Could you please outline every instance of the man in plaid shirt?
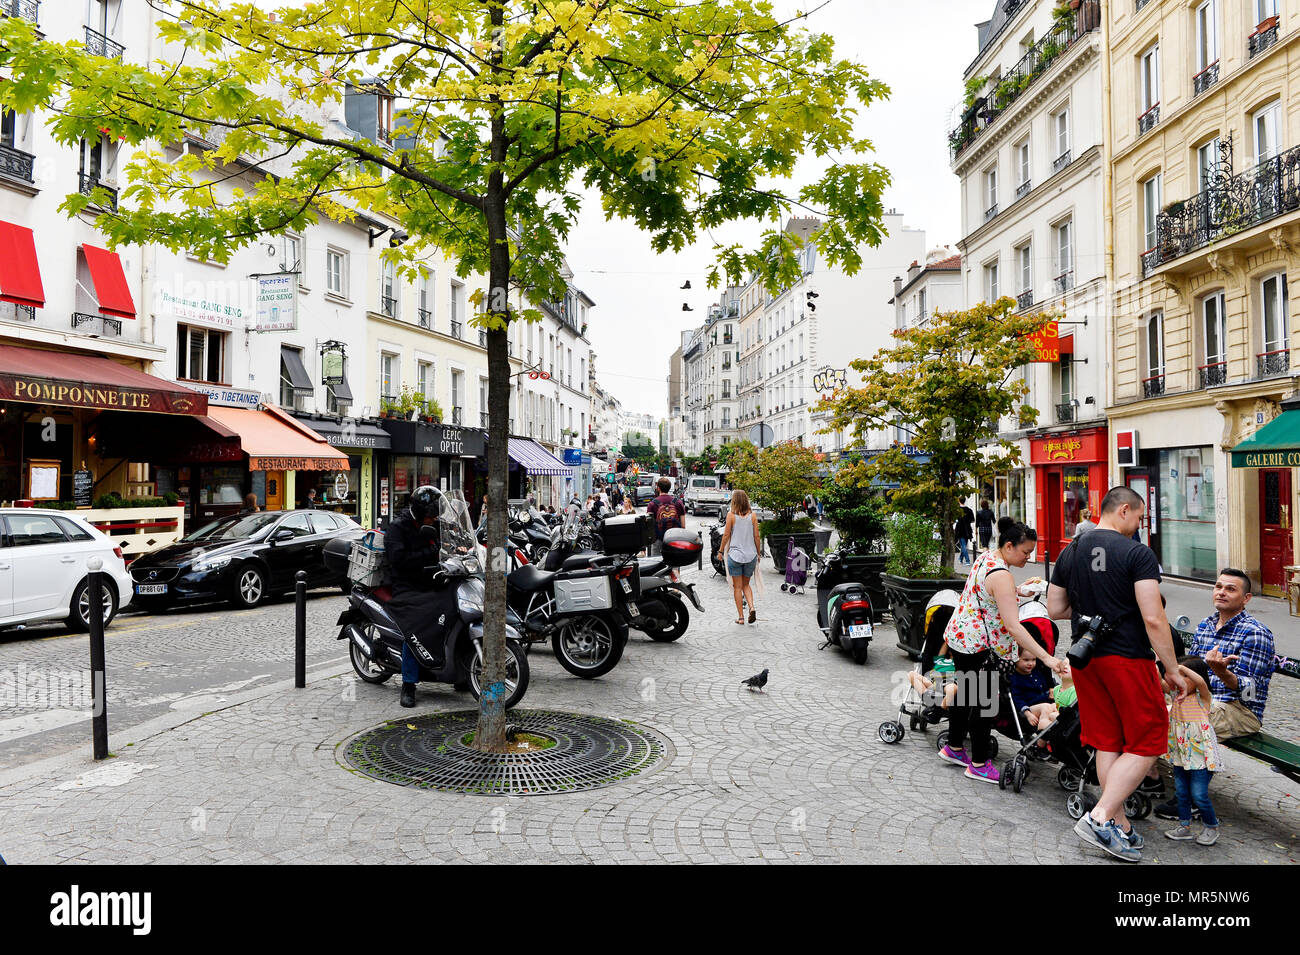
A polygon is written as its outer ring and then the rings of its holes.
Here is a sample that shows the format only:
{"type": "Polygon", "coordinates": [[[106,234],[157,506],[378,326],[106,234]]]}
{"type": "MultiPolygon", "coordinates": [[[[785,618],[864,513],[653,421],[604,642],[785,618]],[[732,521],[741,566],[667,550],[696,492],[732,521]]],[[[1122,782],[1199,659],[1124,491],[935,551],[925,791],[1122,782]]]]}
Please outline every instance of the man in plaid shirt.
{"type": "Polygon", "coordinates": [[[1252,734],[1260,730],[1275,658],[1274,639],[1270,630],[1244,610],[1251,598],[1251,582],[1244,572],[1230,567],[1221,571],[1214,588],[1213,601],[1216,611],[1200,623],[1187,653],[1204,659],[1211,672],[1210,688],[1214,701],[1211,713],[1211,721],[1219,740],[1252,734]]]}

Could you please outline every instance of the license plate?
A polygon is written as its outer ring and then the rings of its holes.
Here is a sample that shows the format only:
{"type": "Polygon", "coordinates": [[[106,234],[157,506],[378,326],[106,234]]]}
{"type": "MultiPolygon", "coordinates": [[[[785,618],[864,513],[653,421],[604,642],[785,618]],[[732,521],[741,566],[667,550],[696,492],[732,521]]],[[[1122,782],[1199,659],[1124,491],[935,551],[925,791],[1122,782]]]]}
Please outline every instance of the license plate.
{"type": "Polygon", "coordinates": [[[160,584],[137,584],[135,588],[135,593],[142,595],[158,595],[167,593],[167,584],[164,583],[160,584]]]}
{"type": "Polygon", "coordinates": [[[850,626],[850,637],[855,639],[860,638],[870,638],[873,634],[873,629],[871,623],[865,624],[856,624],[850,626]]]}
{"type": "Polygon", "coordinates": [[[620,581],[624,593],[628,594],[632,594],[632,589],[629,580],[626,578],[621,578],[620,581]]]}
{"type": "Polygon", "coordinates": [[[640,612],[638,606],[633,602],[629,602],[628,607],[630,615],[635,618],[640,616],[640,612]]]}

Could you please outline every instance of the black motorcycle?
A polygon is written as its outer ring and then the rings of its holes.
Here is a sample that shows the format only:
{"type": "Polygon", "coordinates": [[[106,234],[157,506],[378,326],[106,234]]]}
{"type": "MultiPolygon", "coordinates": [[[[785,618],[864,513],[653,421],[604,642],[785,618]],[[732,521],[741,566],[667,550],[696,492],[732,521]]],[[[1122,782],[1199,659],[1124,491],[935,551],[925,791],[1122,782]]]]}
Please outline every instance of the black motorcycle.
{"type": "Polygon", "coordinates": [[[851,578],[847,571],[845,562],[839,553],[811,557],[817,565],[817,606],[818,626],[825,638],[822,647],[837,646],[850,652],[855,662],[861,664],[866,662],[870,642],[874,634],[871,600],[865,585],[851,578]]]}
{"type": "Polygon", "coordinates": [[[710,540],[710,562],[716,574],[725,577],[726,573],[725,557],[722,553],[721,547],[724,534],[722,522],[715,522],[709,526],[710,540]]]}

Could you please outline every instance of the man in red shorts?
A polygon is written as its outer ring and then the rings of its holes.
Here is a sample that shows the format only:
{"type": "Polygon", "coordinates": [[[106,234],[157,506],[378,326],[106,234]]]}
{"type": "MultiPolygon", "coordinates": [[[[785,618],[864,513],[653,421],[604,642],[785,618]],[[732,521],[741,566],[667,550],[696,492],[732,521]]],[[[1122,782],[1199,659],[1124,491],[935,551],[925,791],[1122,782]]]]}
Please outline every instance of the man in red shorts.
{"type": "Polygon", "coordinates": [[[1071,616],[1074,634],[1081,633],[1080,616],[1099,617],[1106,623],[1105,634],[1096,639],[1096,649],[1088,665],[1071,669],[1077,691],[1083,743],[1094,748],[1102,796],[1095,808],[1080,819],[1074,830],[1083,841],[1126,861],[1140,862],[1143,842],[1123,812],[1124,802],[1142,782],[1157,758],[1165,755],[1168,743],[1168,717],[1156,657],[1162,662],[1168,681],[1182,699],[1189,689],[1177,666],[1172,639],[1159,592],[1160,568],[1153,550],[1131,538],[1141,524],[1144,499],[1128,487],[1112,488],[1103,499],[1098,527],[1079,536],[1063,551],[1054,570],[1047,595],[1048,614],[1055,620],[1071,616]]]}

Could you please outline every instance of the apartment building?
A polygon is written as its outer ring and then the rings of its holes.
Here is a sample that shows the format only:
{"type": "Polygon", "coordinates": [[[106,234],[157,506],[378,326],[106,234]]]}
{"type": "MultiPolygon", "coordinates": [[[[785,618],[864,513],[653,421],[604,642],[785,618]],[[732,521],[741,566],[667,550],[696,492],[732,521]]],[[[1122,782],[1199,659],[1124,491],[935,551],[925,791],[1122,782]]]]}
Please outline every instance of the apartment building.
{"type": "Polygon", "coordinates": [[[764,338],[763,325],[767,299],[766,291],[757,275],[752,275],[739,294],[739,323],[737,327],[739,342],[739,373],[737,381],[739,400],[738,413],[740,438],[762,447],[772,442],[768,429],[759,430],[763,423],[764,338]]]}

